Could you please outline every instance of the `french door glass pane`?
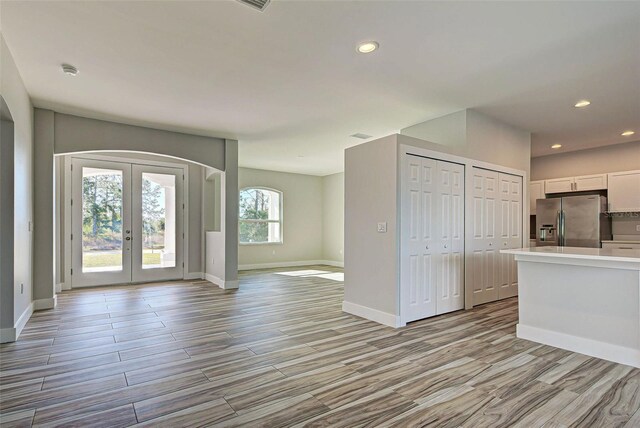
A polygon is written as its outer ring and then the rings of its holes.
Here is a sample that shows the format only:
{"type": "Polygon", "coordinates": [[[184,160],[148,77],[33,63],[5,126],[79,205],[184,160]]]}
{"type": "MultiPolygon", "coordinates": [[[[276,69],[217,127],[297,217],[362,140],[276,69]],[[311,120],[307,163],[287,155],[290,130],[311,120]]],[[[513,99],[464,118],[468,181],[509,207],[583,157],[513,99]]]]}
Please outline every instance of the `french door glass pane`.
{"type": "Polygon", "coordinates": [[[176,267],[176,190],[175,175],[171,174],[149,173],[142,173],[142,226],[143,246],[142,265],[143,269],[176,267]]]}
{"type": "Polygon", "coordinates": [[[122,229],[123,207],[123,173],[119,170],[83,167],[82,174],[82,272],[122,271],[123,263],[123,242],[122,229]]]}

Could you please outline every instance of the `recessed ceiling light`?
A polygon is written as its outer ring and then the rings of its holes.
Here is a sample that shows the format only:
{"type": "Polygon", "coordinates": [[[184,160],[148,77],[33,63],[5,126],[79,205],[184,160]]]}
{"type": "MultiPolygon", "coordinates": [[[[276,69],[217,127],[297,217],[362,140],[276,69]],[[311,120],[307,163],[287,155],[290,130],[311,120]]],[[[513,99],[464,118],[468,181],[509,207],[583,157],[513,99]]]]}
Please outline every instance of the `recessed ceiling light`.
{"type": "Polygon", "coordinates": [[[574,105],[576,108],[580,108],[585,107],[591,104],[591,102],[587,100],[580,100],[574,105]]]}
{"type": "Polygon", "coordinates": [[[623,131],[621,135],[627,137],[627,136],[631,136],[635,134],[635,131],[629,130],[627,131],[623,131]]]}
{"type": "Polygon", "coordinates": [[[550,147],[553,149],[558,149],[562,147],[562,145],[560,144],[554,144],[550,147]]]}
{"type": "Polygon", "coordinates": [[[78,69],[72,65],[68,64],[62,64],[61,66],[64,73],[68,75],[75,76],[78,74],[78,69]]]}
{"type": "Polygon", "coordinates": [[[359,44],[357,48],[357,51],[361,53],[370,53],[376,50],[379,46],[378,42],[373,41],[370,41],[359,44]]]}

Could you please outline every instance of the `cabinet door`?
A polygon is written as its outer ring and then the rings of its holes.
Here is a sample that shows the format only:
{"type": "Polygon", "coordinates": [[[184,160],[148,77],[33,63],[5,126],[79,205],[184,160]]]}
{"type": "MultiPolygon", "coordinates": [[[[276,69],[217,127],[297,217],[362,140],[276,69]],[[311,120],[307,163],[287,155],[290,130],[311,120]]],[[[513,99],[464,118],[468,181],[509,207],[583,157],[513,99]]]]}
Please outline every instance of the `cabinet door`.
{"type": "Polygon", "coordinates": [[[602,244],[602,248],[605,249],[616,249],[627,250],[640,249],[640,243],[614,243],[608,242],[610,243],[603,242],[602,244]]]}
{"type": "MultiPolygon", "coordinates": [[[[500,190],[499,195],[500,215],[499,213],[501,249],[521,248],[523,246],[522,237],[522,177],[506,174],[499,174],[500,190]]],[[[506,254],[499,254],[499,267],[498,271],[499,285],[498,298],[502,299],[518,295],[517,265],[514,255],[506,254]]]]}
{"type": "Polygon", "coordinates": [[[497,275],[499,250],[499,232],[498,227],[499,223],[498,190],[498,172],[473,167],[473,173],[473,205],[472,209],[473,213],[472,248],[471,263],[472,267],[471,284],[473,295],[473,304],[476,305],[496,300],[498,299],[498,279],[497,275]]]}
{"type": "Polygon", "coordinates": [[[463,219],[464,215],[464,169],[462,165],[437,160],[437,185],[436,192],[439,210],[436,219],[439,224],[437,250],[439,252],[436,279],[436,313],[440,314],[464,308],[464,275],[463,271],[464,267],[463,259],[464,249],[463,219]]]}
{"type": "Polygon", "coordinates": [[[529,185],[530,209],[530,215],[536,215],[536,203],[537,199],[545,199],[545,191],[544,187],[545,185],[544,181],[532,181],[529,185]]]}
{"type": "Polygon", "coordinates": [[[569,177],[567,178],[561,178],[555,179],[545,180],[545,190],[544,188],[546,194],[555,193],[561,193],[574,191],[574,177],[569,177]]]}
{"type": "Polygon", "coordinates": [[[439,235],[439,227],[436,188],[437,165],[435,160],[410,155],[406,155],[402,190],[401,245],[401,282],[400,287],[401,309],[401,318],[404,323],[436,315],[436,269],[439,252],[435,250],[438,243],[434,238],[439,235]]]}
{"type": "Polygon", "coordinates": [[[635,212],[640,211],[640,170],[632,171],[620,172],[608,174],[608,211],[613,212],[635,212]]]}
{"type": "Polygon", "coordinates": [[[607,174],[599,174],[595,175],[579,176],[574,178],[575,183],[574,190],[577,191],[581,191],[598,190],[607,189],[607,174]]]}

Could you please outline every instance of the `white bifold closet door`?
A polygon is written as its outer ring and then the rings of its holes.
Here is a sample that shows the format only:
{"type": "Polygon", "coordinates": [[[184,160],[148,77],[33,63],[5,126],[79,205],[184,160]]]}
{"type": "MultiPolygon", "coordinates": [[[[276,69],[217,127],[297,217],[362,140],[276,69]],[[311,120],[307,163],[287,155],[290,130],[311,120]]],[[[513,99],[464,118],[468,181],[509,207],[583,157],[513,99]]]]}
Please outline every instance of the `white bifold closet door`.
{"type": "Polygon", "coordinates": [[[515,259],[510,255],[500,254],[501,249],[522,247],[522,177],[474,167],[473,172],[473,216],[471,285],[473,292],[473,304],[476,305],[517,295],[517,275],[515,259]]]}
{"type": "Polygon", "coordinates": [[[404,323],[464,308],[464,265],[463,261],[464,247],[464,167],[458,164],[410,155],[406,154],[402,194],[401,271],[401,318],[404,323]]]}

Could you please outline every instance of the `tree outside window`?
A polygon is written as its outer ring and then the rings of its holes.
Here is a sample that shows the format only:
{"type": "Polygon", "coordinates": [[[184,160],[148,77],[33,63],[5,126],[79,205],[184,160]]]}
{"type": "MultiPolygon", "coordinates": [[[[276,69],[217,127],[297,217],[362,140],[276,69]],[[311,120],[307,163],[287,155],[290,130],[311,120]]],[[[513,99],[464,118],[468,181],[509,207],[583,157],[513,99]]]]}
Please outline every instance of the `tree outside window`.
{"type": "Polygon", "coordinates": [[[246,188],[240,191],[239,200],[239,242],[242,244],[254,244],[277,243],[282,242],[282,193],[275,190],[260,188],[246,188]]]}

